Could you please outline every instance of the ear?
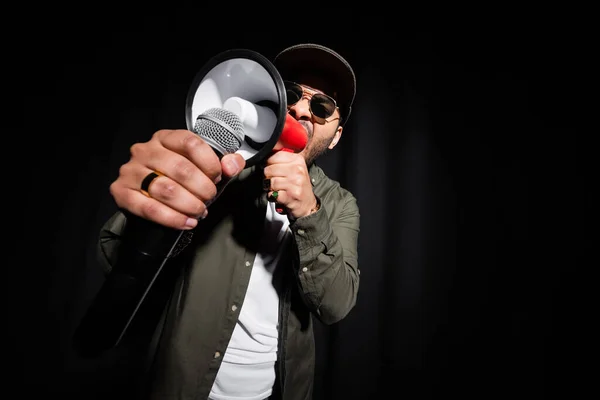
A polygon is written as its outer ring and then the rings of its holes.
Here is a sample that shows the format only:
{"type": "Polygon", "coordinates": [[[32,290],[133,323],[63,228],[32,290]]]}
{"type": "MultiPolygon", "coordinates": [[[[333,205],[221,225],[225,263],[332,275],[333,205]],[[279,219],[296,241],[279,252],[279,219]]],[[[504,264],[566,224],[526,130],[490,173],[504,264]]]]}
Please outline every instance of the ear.
{"type": "Polygon", "coordinates": [[[342,134],[343,128],[342,126],[338,126],[333,138],[328,147],[329,150],[333,149],[336,146],[340,139],[342,134]]]}

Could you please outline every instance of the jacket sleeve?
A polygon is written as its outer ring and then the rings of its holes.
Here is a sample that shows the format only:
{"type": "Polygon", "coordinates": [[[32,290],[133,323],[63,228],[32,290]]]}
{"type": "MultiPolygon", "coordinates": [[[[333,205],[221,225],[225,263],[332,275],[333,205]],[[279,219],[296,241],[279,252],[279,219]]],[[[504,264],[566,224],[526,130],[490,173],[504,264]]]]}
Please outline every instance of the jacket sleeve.
{"type": "Polygon", "coordinates": [[[356,303],[359,284],[358,256],[357,252],[360,216],[356,199],[348,193],[338,201],[330,202],[329,206],[322,205],[318,211],[308,216],[297,219],[290,226],[297,246],[299,259],[295,273],[297,277],[303,299],[307,305],[320,321],[326,324],[332,324],[339,321],[346,316],[356,303]]]}

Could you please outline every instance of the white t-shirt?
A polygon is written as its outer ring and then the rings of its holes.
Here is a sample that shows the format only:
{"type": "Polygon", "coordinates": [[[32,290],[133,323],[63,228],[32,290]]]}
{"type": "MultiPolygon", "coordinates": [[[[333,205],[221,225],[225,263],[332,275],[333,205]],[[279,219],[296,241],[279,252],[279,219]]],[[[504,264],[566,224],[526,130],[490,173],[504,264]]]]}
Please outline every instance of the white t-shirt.
{"type": "Polygon", "coordinates": [[[268,202],[261,244],[253,265],[248,289],[232,336],[210,393],[209,399],[220,400],[261,400],[270,397],[275,380],[275,362],[277,358],[278,334],[279,299],[273,280],[273,273],[281,254],[282,245],[288,236],[289,221],[286,215],[281,215],[276,212],[274,203],[268,202]]]}

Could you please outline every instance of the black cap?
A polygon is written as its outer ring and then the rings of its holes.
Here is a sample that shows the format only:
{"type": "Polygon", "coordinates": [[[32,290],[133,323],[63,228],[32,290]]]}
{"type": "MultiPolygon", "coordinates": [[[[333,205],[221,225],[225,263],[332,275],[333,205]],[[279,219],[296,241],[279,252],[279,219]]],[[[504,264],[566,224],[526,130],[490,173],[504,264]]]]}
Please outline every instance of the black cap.
{"type": "Polygon", "coordinates": [[[273,63],[283,79],[303,83],[302,80],[308,77],[317,77],[327,82],[327,88],[320,88],[327,94],[335,98],[340,110],[343,125],[349,119],[356,91],[356,80],[354,72],[351,66],[341,55],[329,48],[316,44],[308,43],[295,45],[287,48],[282,51],[274,58],[273,63]]]}

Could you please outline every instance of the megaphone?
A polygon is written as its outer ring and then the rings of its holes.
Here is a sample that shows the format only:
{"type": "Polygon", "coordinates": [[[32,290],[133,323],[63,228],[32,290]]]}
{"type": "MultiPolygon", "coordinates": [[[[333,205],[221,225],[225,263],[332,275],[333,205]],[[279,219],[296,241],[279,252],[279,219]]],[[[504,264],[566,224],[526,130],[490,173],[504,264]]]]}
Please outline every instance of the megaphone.
{"type": "Polygon", "coordinates": [[[246,161],[246,167],[250,167],[260,162],[270,155],[277,143],[286,123],[287,109],[287,99],[283,81],[278,71],[270,61],[259,53],[246,49],[235,49],[223,52],[214,57],[198,72],[189,89],[186,101],[186,124],[188,129],[199,134],[220,154],[234,152],[243,156],[246,161]],[[212,110],[229,111],[239,118],[242,125],[237,143],[226,147],[222,137],[213,138],[209,129],[202,129],[202,119],[211,114],[212,110]]]}
{"type": "MultiPolygon", "coordinates": [[[[244,49],[236,49],[223,52],[210,59],[196,75],[189,89],[186,101],[185,116],[188,130],[196,132],[221,156],[234,152],[241,154],[246,161],[246,168],[262,162],[282,145],[279,141],[285,126],[293,138],[285,141],[288,146],[306,140],[297,138],[306,131],[293,119],[288,117],[284,83],[279,73],[269,60],[255,51],[244,49]]],[[[128,214],[116,263],[86,312],[74,335],[74,344],[77,352],[86,357],[93,357],[119,345],[125,336],[146,297],[183,235],[184,231],[171,229],[134,215],[128,214]]]]}

